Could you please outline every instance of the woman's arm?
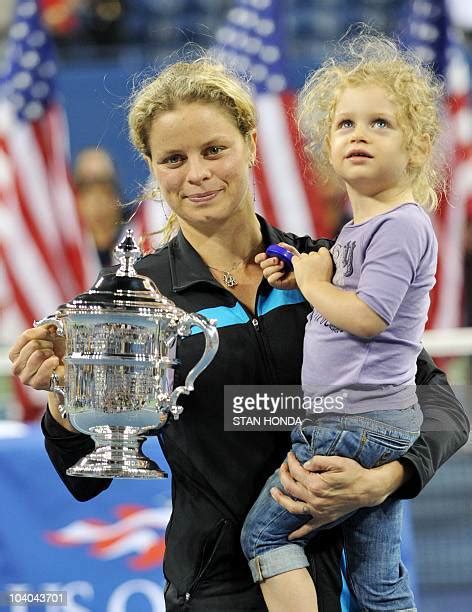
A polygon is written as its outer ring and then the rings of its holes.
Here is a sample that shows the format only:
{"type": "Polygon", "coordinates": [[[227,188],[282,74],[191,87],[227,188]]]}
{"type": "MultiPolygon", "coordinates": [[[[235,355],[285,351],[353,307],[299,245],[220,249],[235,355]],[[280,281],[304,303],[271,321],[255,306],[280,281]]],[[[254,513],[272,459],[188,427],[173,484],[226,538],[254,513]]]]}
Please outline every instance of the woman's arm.
{"type": "Polygon", "coordinates": [[[434,363],[424,349],[418,359],[417,383],[420,402],[424,415],[420,437],[401,459],[370,470],[363,468],[354,460],[338,457],[314,457],[302,467],[293,455],[288,457],[288,464],[281,467],[281,483],[289,495],[274,490],[273,496],[283,507],[292,512],[304,514],[311,514],[315,517],[300,529],[293,533],[291,537],[300,537],[315,528],[333,521],[361,507],[378,505],[391,495],[400,498],[410,498],[416,496],[432,477],[438,468],[468,440],[470,425],[463,408],[448,384],[446,376],[434,363]]]}
{"type": "Polygon", "coordinates": [[[96,496],[111,485],[112,479],[102,478],[86,478],[67,475],[66,470],[94,449],[95,445],[91,437],[79,432],[73,432],[67,429],[53,416],[49,407],[48,407],[41,421],[41,425],[45,440],[45,447],[49,457],[57,473],[71,494],[79,501],[86,501],[96,496]]]}
{"type": "MultiPolygon", "coordinates": [[[[64,483],[75,498],[82,501],[92,498],[109,486],[112,481],[108,479],[84,478],[67,476],[66,470],[94,449],[94,443],[90,437],[75,430],[68,419],[62,419],[58,408],[59,404],[57,395],[49,392],[48,401],[48,408],[42,420],[42,429],[45,436],[46,449],[55,469],[64,483]]],[[[19,377],[22,383],[39,390],[49,390],[51,374],[55,372],[61,385],[64,371],[62,360],[64,353],[64,339],[58,336],[53,329],[45,326],[26,330],[20,335],[9,353],[13,374],[19,377]]]]}
{"type": "Polygon", "coordinates": [[[401,498],[412,498],[419,494],[442,464],[467,442],[470,431],[470,425],[469,420],[460,402],[449,385],[445,373],[437,367],[429,354],[423,349],[417,360],[417,373],[416,377],[417,393],[424,418],[419,438],[409,450],[401,459],[402,463],[411,470],[411,478],[401,486],[395,495],[401,498]]]}

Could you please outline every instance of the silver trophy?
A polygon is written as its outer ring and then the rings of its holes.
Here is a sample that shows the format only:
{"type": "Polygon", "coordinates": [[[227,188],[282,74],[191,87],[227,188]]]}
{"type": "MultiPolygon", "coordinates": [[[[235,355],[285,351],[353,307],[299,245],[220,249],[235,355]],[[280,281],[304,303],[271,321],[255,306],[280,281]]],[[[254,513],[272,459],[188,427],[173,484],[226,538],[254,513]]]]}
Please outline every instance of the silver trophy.
{"type": "Polygon", "coordinates": [[[66,471],[68,475],[92,477],[136,478],[164,478],[168,475],[143,453],[141,447],[146,438],[145,434],[162,426],[171,414],[177,420],[183,409],[177,402],[179,395],[191,393],[196,377],[210,364],[218,349],[218,333],[214,321],[197,314],[187,313],[161,294],[151,279],[136,273],[134,264],[140,252],[133,238],[132,230],[128,230],[126,238],[115,248],[121,264],[116,273],[103,274],[88,292],[59,307],[54,315],[35,322],[35,326],[44,325],[55,326],[57,334],[65,337],[65,374],[64,387],[60,386],[53,373],[51,389],[62,397],[60,411],[78,431],[91,436],[95,443],[95,449],[66,471]],[[173,370],[176,366],[175,350],[177,338],[190,335],[194,326],[204,332],[205,341],[204,354],[188,373],[184,385],[173,388],[173,370]]]}

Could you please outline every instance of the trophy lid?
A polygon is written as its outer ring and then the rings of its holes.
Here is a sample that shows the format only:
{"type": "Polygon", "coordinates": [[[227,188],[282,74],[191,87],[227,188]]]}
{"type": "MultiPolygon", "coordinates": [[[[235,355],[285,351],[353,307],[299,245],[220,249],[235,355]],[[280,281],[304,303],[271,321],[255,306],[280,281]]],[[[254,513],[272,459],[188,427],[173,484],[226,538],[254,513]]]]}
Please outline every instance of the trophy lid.
{"type": "Polygon", "coordinates": [[[120,262],[118,270],[101,275],[89,291],[79,295],[69,302],[60,306],[58,310],[62,314],[102,310],[115,309],[135,311],[141,308],[157,308],[161,310],[168,310],[175,314],[180,311],[171,300],[162,295],[153,281],[148,277],[137,273],[134,266],[141,254],[139,248],[134,239],[133,232],[130,228],[121,242],[116,246],[114,250],[120,262]]]}

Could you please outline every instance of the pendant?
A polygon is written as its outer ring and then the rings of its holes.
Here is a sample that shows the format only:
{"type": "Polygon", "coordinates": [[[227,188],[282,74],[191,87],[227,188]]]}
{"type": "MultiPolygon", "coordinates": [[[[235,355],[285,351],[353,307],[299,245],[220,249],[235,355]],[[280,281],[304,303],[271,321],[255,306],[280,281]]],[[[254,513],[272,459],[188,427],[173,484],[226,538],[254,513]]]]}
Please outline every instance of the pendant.
{"type": "Polygon", "coordinates": [[[232,276],[230,272],[224,272],[223,275],[223,280],[225,284],[228,288],[232,288],[238,285],[236,279],[232,276]]]}

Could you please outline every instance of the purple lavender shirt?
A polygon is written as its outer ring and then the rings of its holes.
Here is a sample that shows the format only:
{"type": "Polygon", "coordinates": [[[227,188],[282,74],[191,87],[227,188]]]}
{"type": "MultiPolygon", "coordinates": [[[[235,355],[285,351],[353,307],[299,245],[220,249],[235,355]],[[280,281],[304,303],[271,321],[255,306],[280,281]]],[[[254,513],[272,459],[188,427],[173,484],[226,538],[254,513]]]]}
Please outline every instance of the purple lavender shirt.
{"type": "Polygon", "coordinates": [[[353,291],[389,325],[385,330],[373,338],[358,337],[341,330],[331,324],[316,309],[309,315],[305,333],[302,383],[305,394],[315,396],[343,396],[342,406],[336,404],[336,412],[355,413],[386,409],[401,409],[412,405],[417,401],[414,382],[416,370],[416,358],[421,349],[421,342],[430,302],[429,293],[434,285],[437,259],[437,242],[429,216],[418,204],[406,203],[359,224],[346,223],[331,251],[335,266],[333,284],[348,291],[353,291]]]}

